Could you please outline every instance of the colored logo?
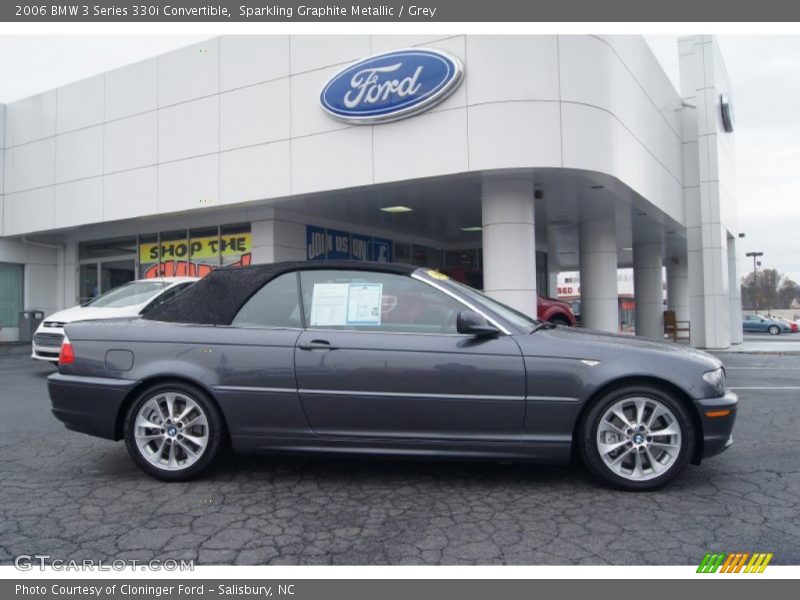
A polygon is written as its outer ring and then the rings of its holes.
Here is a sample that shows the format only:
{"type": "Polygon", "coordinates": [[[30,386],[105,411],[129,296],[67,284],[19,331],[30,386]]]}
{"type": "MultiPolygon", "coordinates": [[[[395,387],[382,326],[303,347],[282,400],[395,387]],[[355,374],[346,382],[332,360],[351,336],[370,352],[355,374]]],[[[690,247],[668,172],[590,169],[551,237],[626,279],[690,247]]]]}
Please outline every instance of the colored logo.
{"type": "Polygon", "coordinates": [[[414,115],[429,109],[449,96],[460,84],[463,74],[463,66],[458,59],[442,51],[427,49],[407,49],[378,54],[358,62],[342,70],[329,80],[320,93],[320,104],[325,111],[336,119],[355,124],[372,124],[393,121],[414,115]]]}
{"type": "Polygon", "coordinates": [[[701,562],[697,569],[696,573],[763,573],[773,556],[773,553],[744,553],[707,553],[701,562]]]}

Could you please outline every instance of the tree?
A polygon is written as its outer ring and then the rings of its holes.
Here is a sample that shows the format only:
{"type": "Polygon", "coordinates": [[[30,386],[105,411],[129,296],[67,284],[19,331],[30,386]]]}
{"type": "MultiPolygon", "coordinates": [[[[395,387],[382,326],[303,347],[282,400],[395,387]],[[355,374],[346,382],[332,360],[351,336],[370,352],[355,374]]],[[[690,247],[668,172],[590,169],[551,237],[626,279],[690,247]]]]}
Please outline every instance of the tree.
{"type": "Polygon", "coordinates": [[[790,308],[794,299],[800,299],[800,285],[788,277],[783,279],[780,289],[778,291],[778,303],[781,308],[790,308]]]}
{"type": "Polygon", "coordinates": [[[758,271],[755,286],[752,272],[743,277],[741,287],[743,308],[751,310],[757,309],[767,311],[774,309],[788,309],[793,299],[800,296],[800,286],[795,282],[774,269],[765,269],[758,271]]]}

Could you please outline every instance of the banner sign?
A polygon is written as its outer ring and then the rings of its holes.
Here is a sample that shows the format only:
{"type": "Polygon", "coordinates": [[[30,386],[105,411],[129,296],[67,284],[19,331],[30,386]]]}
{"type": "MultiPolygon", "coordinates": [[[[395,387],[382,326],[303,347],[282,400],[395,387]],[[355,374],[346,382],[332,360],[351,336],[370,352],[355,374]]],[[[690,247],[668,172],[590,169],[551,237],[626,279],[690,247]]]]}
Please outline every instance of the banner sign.
{"type": "Polygon", "coordinates": [[[322,260],[349,260],[379,262],[386,263],[393,262],[393,242],[387,239],[374,237],[343,231],[308,225],[306,231],[307,260],[317,261],[322,260]]]}
{"type": "Polygon", "coordinates": [[[144,243],[139,245],[139,262],[142,268],[141,277],[146,278],[182,276],[203,277],[218,267],[220,262],[229,267],[238,267],[251,265],[251,233],[246,232],[198,238],[171,240],[163,240],[159,243],[144,243]],[[229,257],[227,261],[220,261],[220,257],[229,257]],[[231,257],[239,260],[230,261],[231,257]]]}
{"type": "Polygon", "coordinates": [[[251,233],[225,234],[219,237],[213,236],[200,238],[171,240],[158,243],[145,243],[139,245],[139,262],[144,264],[167,260],[209,259],[219,256],[234,256],[249,253],[251,249],[251,233]]]}

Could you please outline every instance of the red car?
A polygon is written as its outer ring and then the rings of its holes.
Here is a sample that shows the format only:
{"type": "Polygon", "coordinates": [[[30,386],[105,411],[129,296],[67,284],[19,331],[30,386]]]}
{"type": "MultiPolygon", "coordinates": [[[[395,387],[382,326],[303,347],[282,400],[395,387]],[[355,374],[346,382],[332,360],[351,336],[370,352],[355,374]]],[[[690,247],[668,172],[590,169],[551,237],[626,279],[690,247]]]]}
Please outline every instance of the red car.
{"type": "MultiPolygon", "coordinates": [[[[574,327],[577,323],[571,305],[567,302],[549,297],[537,296],[537,318],[540,320],[549,321],[560,325],[564,325],[574,327]]],[[[453,279],[470,286],[478,289],[482,289],[482,275],[480,271],[468,269],[454,268],[442,269],[442,273],[446,274],[453,279]]]]}
{"type": "Polygon", "coordinates": [[[771,317],[773,320],[782,322],[783,323],[790,327],[792,333],[798,332],[799,327],[795,321],[788,319],[776,317],[771,317]]]}
{"type": "Polygon", "coordinates": [[[538,296],[537,311],[538,319],[552,322],[557,324],[570,326],[572,327],[576,326],[576,320],[570,304],[561,300],[546,297],[538,296]]]}

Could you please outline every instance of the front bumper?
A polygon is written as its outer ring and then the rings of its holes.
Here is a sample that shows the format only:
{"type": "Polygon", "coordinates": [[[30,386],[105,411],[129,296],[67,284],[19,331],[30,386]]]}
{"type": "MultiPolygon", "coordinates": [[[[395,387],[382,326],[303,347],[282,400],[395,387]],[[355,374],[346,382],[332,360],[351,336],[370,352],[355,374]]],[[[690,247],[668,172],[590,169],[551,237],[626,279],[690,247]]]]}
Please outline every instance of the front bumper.
{"type": "Polygon", "coordinates": [[[49,327],[40,326],[34,334],[32,342],[32,350],[31,359],[39,360],[57,363],[61,347],[64,337],[64,332],[63,328],[49,327]]]}
{"type": "Polygon", "coordinates": [[[117,421],[122,404],[136,382],[132,380],[77,376],[54,373],[48,377],[48,388],[54,416],[65,424],[68,429],[116,441],[121,437],[117,429],[117,421]]]}
{"type": "Polygon", "coordinates": [[[702,451],[697,459],[715,456],[730,447],[733,441],[732,432],[735,422],[738,405],[738,396],[734,393],[728,390],[724,396],[699,400],[695,401],[700,417],[702,429],[702,451]]]}

